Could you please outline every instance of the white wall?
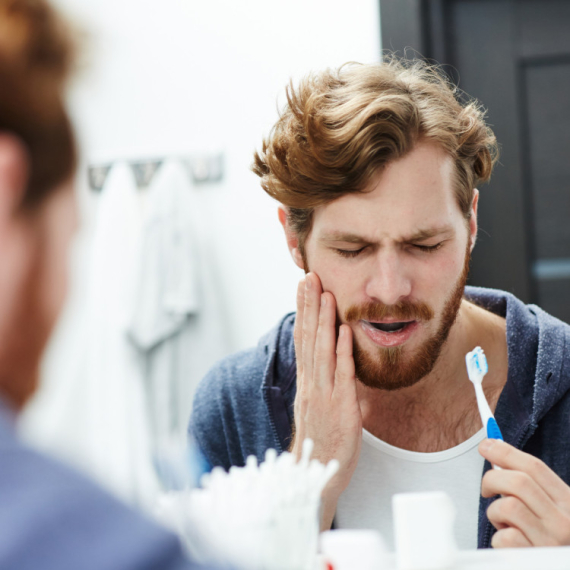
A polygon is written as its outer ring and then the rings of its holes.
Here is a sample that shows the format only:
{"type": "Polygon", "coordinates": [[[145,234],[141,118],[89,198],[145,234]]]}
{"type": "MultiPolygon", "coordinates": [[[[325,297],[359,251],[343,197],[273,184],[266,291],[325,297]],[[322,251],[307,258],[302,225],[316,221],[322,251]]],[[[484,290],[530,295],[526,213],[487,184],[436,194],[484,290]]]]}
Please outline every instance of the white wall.
{"type": "MultiPolygon", "coordinates": [[[[85,226],[73,263],[74,280],[71,300],[46,360],[44,387],[28,412],[27,423],[36,436],[49,433],[45,416],[52,389],[57,386],[57,377],[74,354],[73,325],[83,301],[87,244],[96,201],[86,188],[85,164],[118,159],[140,159],[222,151],[226,157],[224,182],[203,189],[203,200],[210,218],[213,260],[220,277],[228,317],[227,324],[231,352],[252,345],[288,311],[294,310],[295,288],[301,273],[290,259],[276,215],[276,205],[260,188],[258,178],[249,171],[252,155],[277,118],[277,102],[290,78],[348,61],[377,62],[380,52],[379,0],[160,0],[55,0],[88,34],[85,52],[86,62],[71,89],[70,103],[82,151],[83,168],[79,173],[81,203],[85,226]]],[[[54,424],[59,412],[52,411],[54,424]]]]}
{"type": "Polygon", "coordinates": [[[257,177],[249,171],[252,154],[277,118],[276,101],[289,79],[328,66],[336,66],[350,60],[368,62],[377,60],[381,51],[378,0],[217,0],[198,1],[194,0],[59,0],[60,5],[89,31],[88,66],[77,81],[70,101],[86,161],[127,157],[132,158],[223,151],[227,160],[224,184],[208,189],[216,214],[211,220],[222,280],[230,316],[228,327],[234,350],[251,345],[286,312],[294,309],[294,290],[300,274],[290,260],[277,222],[275,204],[260,188],[257,177]]]}

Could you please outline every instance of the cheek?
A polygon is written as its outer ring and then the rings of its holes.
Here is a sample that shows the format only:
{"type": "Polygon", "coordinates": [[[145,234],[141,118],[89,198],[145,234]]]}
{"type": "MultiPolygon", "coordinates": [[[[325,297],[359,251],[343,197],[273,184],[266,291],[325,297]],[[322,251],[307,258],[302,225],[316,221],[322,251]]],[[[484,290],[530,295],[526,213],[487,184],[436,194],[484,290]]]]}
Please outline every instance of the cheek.
{"type": "Polygon", "coordinates": [[[417,271],[416,276],[413,282],[413,291],[412,296],[416,299],[423,301],[427,301],[434,309],[438,310],[445,305],[453,291],[454,291],[463,274],[466,258],[466,252],[459,247],[455,251],[450,252],[446,255],[442,255],[426,261],[424,267],[417,271]]]}
{"type": "Polygon", "coordinates": [[[332,293],[336,301],[338,312],[342,315],[343,311],[350,305],[363,302],[362,294],[363,288],[358,272],[348,264],[342,264],[332,256],[323,255],[314,258],[316,262],[310,264],[311,271],[317,274],[320,278],[323,290],[332,293]]]}
{"type": "Polygon", "coordinates": [[[54,239],[54,236],[45,236],[41,248],[41,257],[39,261],[39,278],[38,280],[41,285],[38,290],[40,305],[39,309],[45,320],[50,326],[54,325],[63,306],[67,290],[67,265],[66,261],[54,239]]]}
{"type": "Polygon", "coordinates": [[[452,255],[446,256],[441,260],[437,269],[437,273],[440,274],[442,280],[448,280],[449,287],[453,286],[463,273],[465,268],[465,264],[470,260],[470,253],[466,247],[462,247],[459,243],[452,255]]]}
{"type": "Polygon", "coordinates": [[[45,221],[43,228],[42,267],[43,281],[43,303],[46,314],[51,322],[55,321],[61,310],[67,294],[70,250],[76,227],[76,220],[74,216],[74,203],[62,198],[53,204],[50,214],[45,221]]]}
{"type": "Polygon", "coordinates": [[[462,265],[455,257],[443,256],[438,259],[428,260],[423,267],[420,268],[416,275],[415,284],[419,287],[420,285],[429,287],[432,293],[446,289],[455,282],[455,277],[459,275],[461,271],[462,265]]]}
{"type": "Polygon", "coordinates": [[[59,314],[67,296],[69,282],[70,254],[72,239],[71,233],[57,235],[52,244],[51,250],[47,256],[51,261],[51,267],[47,268],[50,273],[50,304],[51,312],[54,318],[59,314]]]}

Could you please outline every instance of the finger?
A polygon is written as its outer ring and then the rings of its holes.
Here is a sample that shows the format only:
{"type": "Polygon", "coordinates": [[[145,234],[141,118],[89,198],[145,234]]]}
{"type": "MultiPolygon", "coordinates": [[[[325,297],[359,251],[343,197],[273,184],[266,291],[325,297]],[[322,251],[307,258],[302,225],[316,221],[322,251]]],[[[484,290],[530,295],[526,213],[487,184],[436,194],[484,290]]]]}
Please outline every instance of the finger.
{"type": "Polygon", "coordinates": [[[491,497],[495,495],[511,495],[516,497],[524,503],[536,516],[547,520],[557,508],[552,500],[546,493],[529,475],[523,472],[503,469],[501,470],[491,470],[486,473],[482,480],[481,493],[483,497],[491,497]]]}
{"type": "Polygon", "coordinates": [[[516,497],[512,496],[507,496],[496,500],[491,504],[487,510],[487,516],[490,522],[499,530],[505,530],[505,527],[514,527],[518,529],[533,546],[544,545],[547,538],[545,530],[541,519],[534,514],[523,502],[516,497]]]}
{"type": "MultiPolygon", "coordinates": [[[[321,287],[318,277],[313,273],[306,274],[305,283],[303,321],[302,346],[303,364],[303,374],[305,383],[311,384],[313,378],[313,374],[315,347],[318,325],[320,306],[321,287]]],[[[307,384],[306,388],[310,388],[307,384]]]]}
{"type": "Polygon", "coordinates": [[[335,378],[335,390],[342,394],[343,392],[355,390],[355,368],[353,354],[352,329],[347,325],[341,325],[339,331],[339,335],[336,352],[337,352],[335,378]]]}
{"type": "Polygon", "coordinates": [[[315,346],[315,372],[314,376],[315,380],[314,385],[322,389],[329,389],[332,391],[334,384],[334,377],[336,366],[336,333],[335,329],[336,317],[336,306],[334,296],[330,293],[323,293],[321,296],[321,304],[319,316],[319,322],[315,346]]]}
{"type": "MultiPolygon", "coordinates": [[[[294,331],[294,339],[296,363],[296,395],[294,403],[294,432],[302,438],[303,434],[299,432],[302,426],[301,419],[305,415],[306,399],[303,369],[302,344],[304,303],[305,289],[305,278],[298,283],[296,303],[297,309],[294,331]]],[[[296,438],[293,436],[292,446],[296,438]]]]}
{"type": "Polygon", "coordinates": [[[303,279],[298,283],[296,301],[297,309],[294,330],[294,341],[297,369],[297,388],[299,391],[299,384],[302,380],[303,372],[302,345],[303,324],[303,320],[305,288],[305,279],[303,279]]]}
{"type": "Polygon", "coordinates": [[[479,446],[479,450],[480,454],[493,464],[503,468],[527,473],[543,490],[551,499],[555,503],[569,502],[570,498],[570,489],[559,476],[554,473],[549,467],[536,457],[517,449],[503,441],[490,439],[485,439],[479,446]]]}
{"type": "Polygon", "coordinates": [[[533,546],[519,529],[512,527],[507,527],[495,533],[492,539],[491,544],[493,548],[508,548],[529,547],[533,546]]]}

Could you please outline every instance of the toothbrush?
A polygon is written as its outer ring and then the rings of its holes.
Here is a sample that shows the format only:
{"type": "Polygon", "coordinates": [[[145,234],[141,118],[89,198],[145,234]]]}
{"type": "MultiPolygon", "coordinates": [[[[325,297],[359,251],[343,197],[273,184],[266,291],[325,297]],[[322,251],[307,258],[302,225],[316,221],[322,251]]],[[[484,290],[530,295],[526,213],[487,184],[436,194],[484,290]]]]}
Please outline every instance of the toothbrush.
{"type": "Polygon", "coordinates": [[[504,440],[501,432],[488,404],[482,388],[482,381],[488,370],[488,364],[484,352],[481,347],[477,347],[473,350],[465,355],[468,375],[475,388],[477,402],[482,422],[486,430],[488,438],[504,440]]]}

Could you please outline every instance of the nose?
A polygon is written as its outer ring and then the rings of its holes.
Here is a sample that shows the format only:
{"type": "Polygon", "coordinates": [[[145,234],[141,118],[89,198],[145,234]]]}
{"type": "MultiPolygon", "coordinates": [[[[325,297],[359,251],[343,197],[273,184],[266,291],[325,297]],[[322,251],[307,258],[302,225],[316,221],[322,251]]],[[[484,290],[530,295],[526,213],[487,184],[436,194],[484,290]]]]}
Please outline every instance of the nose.
{"type": "Polygon", "coordinates": [[[372,300],[388,305],[394,305],[411,294],[412,288],[412,282],[406,268],[397,251],[386,249],[377,253],[373,268],[366,284],[366,294],[372,300]]]}

